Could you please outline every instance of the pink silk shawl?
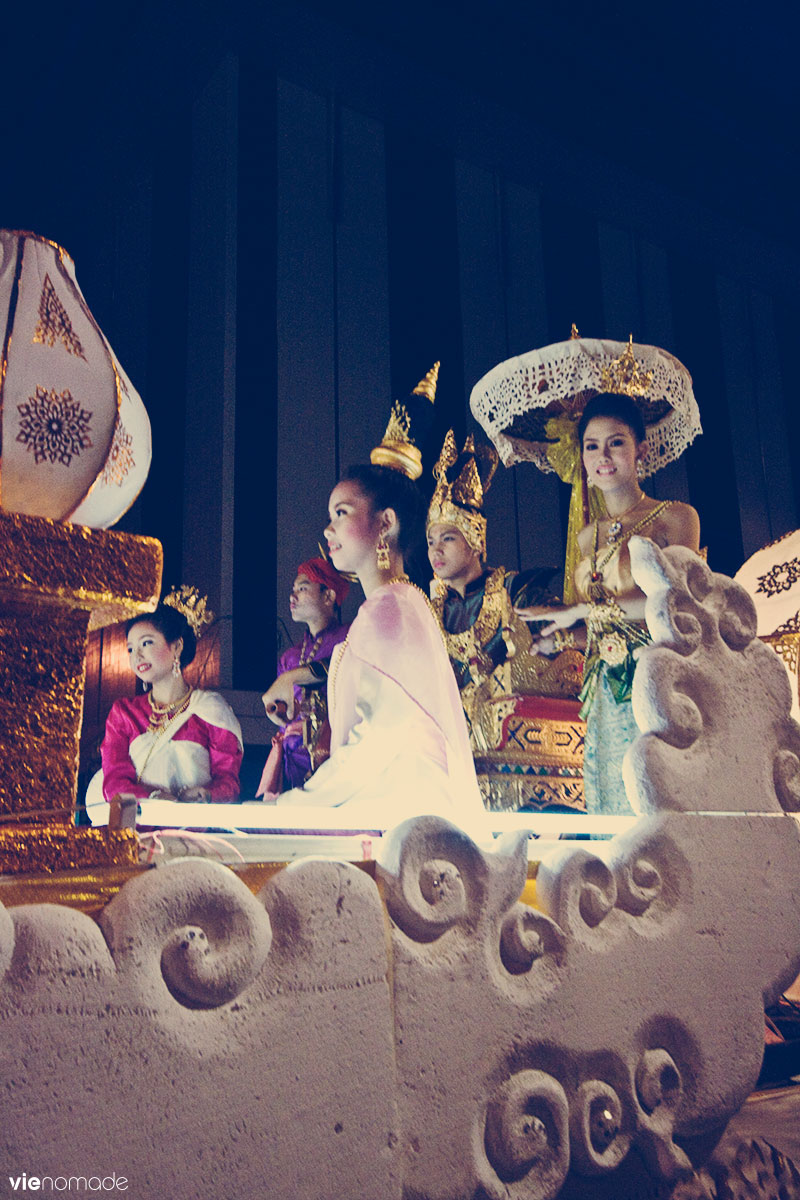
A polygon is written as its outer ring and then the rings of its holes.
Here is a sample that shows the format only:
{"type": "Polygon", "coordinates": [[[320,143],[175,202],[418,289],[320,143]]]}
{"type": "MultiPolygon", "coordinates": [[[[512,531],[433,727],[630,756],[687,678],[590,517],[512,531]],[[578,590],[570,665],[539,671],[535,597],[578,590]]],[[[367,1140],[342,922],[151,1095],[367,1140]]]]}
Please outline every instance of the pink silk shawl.
{"type": "MultiPolygon", "coordinates": [[[[346,643],[334,649],[329,683],[329,697],[332,753],[347,741],[348,734],[357,721],[359,661],[395,682],[415,704],[429,724],[433,748],[442,763],[462,801],[473,800],[476,811],[483,811],[474,770],[465,718],[455,677],[445,648],[441,631],[424,594],[410,583],[382,585],[362,604],[352,625],[346,643]]],[[[409,746],[409,752],[414,753],[416,746],[409,746]]]]}

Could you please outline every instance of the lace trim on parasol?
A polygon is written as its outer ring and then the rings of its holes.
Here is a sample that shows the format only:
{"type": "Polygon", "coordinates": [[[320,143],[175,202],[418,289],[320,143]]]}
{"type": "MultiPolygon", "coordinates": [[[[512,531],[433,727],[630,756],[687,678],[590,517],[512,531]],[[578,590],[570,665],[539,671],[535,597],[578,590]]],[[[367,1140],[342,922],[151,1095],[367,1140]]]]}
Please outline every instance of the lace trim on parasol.
{"type": "MultiPolygon", "coordinates": [[[[472,390],[470,404],[472,412],[498,450],[506,467],[521,461],[532,461],[545,472],[554,470],[547,457],[545,423],[551,416],[580,413],[587,400],[605,389],[601,378],[604,367],[617,360],[624,345],[620,342],[581,338],[535,350],[500,364],[487,373],[472,390]]],[[[637,397],[647,428],[649,451],[643,468],[646,476],[676,459],[701,431],[700,416],[689,373],[677,359],[658,347],[633,344],[634,357],[642,369],[653,374],[647,397],[637,397]]]]}

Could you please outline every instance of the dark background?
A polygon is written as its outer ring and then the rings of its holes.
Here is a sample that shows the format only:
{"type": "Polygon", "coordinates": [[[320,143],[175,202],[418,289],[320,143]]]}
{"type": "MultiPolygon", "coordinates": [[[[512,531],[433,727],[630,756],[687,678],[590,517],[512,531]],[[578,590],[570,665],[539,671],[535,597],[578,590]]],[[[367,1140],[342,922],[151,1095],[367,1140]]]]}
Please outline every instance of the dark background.
{"type": "MultiPolygon", "coordinates": [[[[119,528],[160,537],[165,549],[165,583],[195,582],[222,614],[221,675],[228,688],[261,691],[271,678],[294,565],[314,552],[324,524],[326,496],[340,468],[364,458],[383,430],[391,397],[407,393],[437,358],[443,361],[432,446],[452,423],[461,437],[469,427],[468,395],[478,378],[503,357],[567,337],[573,320],[585,334],[661,344],[686,363],[694,379],[705,435],[654,482],[655,493],[689,500],[698,508],[712,567],[731,573],[759,546],[796,526],[800,489],[794,349],[800,315],[798,290],[796,30],[790,8],[718,3],[475,4],[233,3],[44,5],[6,14],[1,85],[4,118],[0,226],[33,230],[66,246],[89,304],[148,408],[155,440],[148,485],[119,528]]],[[[564,507],[561,484],[527,464],[499,474],[488,501],[491,558],[510,566],[558,565],[562,552],[564,507]]]]}

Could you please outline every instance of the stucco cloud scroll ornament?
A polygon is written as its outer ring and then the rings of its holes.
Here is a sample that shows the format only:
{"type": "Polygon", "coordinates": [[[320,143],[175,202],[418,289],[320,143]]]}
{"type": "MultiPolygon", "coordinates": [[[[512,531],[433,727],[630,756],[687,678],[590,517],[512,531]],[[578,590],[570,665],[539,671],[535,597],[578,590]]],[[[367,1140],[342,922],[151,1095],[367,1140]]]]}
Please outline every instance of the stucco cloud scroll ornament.
{"type": "Polygon", "coordinates": [[[800,828],[791,813],[800,807],[800,729],[789,716],[789,688],[781,664],[756,637],[754,606],[742,589],[684,548],[661,550],[645,538],[631,541],[633,574],[647,596],[647,621],[655,643],[641,652],[632,702],[641,732],[624,765],[629,794],[640,816],[631,831],[594,851],[565,845],[543,855],[536,879],[536,910],[514,899],[526,858],[524,846],[508,843],[486,856],[439,818],[419,818],[386,836],[378,868],[392,925],[394,1001],[402,1126],[409,1132],[403,1147],[404,1183],[409,1197],[442,1200],[478,1195],[496,1200],[554,1200],[571,1172],[588,1177],[612,1174],[637,1150],[653,1178],[668,1186],[692,1175],[696,1146],[712,1144],[755,1085],[763,1052],[763,1008],[795,977],[800,966],[800,828]]]}
{"type": "Polygon", "coordinates": [[[32,234],[0,229],[0,420],[2,428],[2,458],[0,462],[0,507],[6,511],[61,520],[97,528],[112,526],[130,507],[144,484],[151,460],[150,426],[144,406],[90,311],[78,285],[71,257],[58,244],[32,234]]]}

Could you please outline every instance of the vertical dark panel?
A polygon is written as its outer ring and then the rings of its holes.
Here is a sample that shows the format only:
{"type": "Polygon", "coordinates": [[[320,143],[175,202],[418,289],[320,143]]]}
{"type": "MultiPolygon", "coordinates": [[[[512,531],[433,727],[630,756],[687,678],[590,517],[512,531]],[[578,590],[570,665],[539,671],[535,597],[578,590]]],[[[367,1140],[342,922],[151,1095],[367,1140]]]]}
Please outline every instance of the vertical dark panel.
{"type": "MultiPolygon", "coordinates": [[[[547,344],[547,311],[544,278],[540,196],[534,191],[505,181],[501,195],[505,234],[503,242],[506,251],[505,284],[509,353],[523,353],[547,344]]],[[[555,474],[542,472],[532,463],[521,463],[513,468],[517,505],[517,518],[521,568],[552,566],[561,568],[564,557],[563,542],[565,534],[560,517],[560,493],[563,487],[555,474]]]]}
{"type": "MultiPolygon", "coordinates": [[[[637,251],[636,255],[639,293],[641,298],[642,323],[641,340],[648,344],[659,346],[676,356],[672,317],[668,258],[664,249],[639,237],[636,243],[637,251]]],[[[689,487],[687,475],[686,458],[685,453],[677,462],[669,464],[647,479],[646,490],[657,499],[669,499],[689,502],[689,487]]]]}
{"type": "Polygon", "coordinates": [[[772,539],[769,497],[770,492],[766,460],[771,450],[780,452],[778,444],[785,446],[785,438],[770,418],[769,408],[777,398],[771,395],[769,406],[760,404],[758,398],[758,370],[751,316],[751,298],[748,290],[738,281],[722,277],[717,280],[717,294],[720,318],[720,337],[728,418],[732,439],[731,446],[738,499],[744,555],[748,556],[772,539]],[[770,445],[776,432],[775,447],[770,445]]]}
{"type": "Polygon", "coordinates": [[[788,436],[779,353],[774,300],[760,291],[752,291],[750,297],[750,315],[756,366],[756,403],[759,409],[762,434],[760,449],[760,460],[766,483],[770,541],[796,528],[798,511],[794,499],[792,481],[792,462],[795,456],[794,447],[788,436]]]}
{"type": "Polygon", "coordinates": [[[616,337],[616,331],[606,329],[604,319],[598,230],[595,216],[549,196],[541,202],[543,259],[550,342],[557,342],[569,338],[572,322],[576,324],[584,337],[616,337]]]}
{"type": "Polygon", "coordinates": [[[383,125],[344,106],[339,110],[337,160],[338,198],[336,228],[336,373],[337,377],[339,472],[354,463],[365,462],[374,443],[372,414],[377,410],[383,419],[390,393],[389,307],[386,214],[386,174],[383,125]]]}
{"type": "Polygon", "coordinates": [[[630,230],[624,230],[602,223],[598,226],[598,246],[601,264],[603,305],[606,316],[608,336],[623,341],[632,333],[635,342],[643,342],[642,328],[641,299],[638,283],[637,256],[635,240],[630,230]]]}
{"type": "Polygon", "coordinates": [[[141,529],[160,540],[164,549],[164,578],[166,586],[180,580],[182,563],[184,458],[186,411],[186,373],[190,168],[190,127],[188,115],[184,110],[166,117],[160,129],[160,141],[154,152],[150,287],[147,338],[146,388],[142,392],[152,427],[153,457],[150,473],[141,496],[141,529]]]}
{"type": "MultiPolygon", "coordinates": [[[[430,471],[448,427],[454,426],[459,437],[464,435],[467,409],[462,362],[460,292],[454,161],[447,152],[396,128],[386,128],[389,295],[392,388],[394,397],[406,396],[437,359],[442,362],[432,434],[421,448],[423,456],[423,487],[432,490],[430,471]]],[[[376,414],[374,420],[378,436],[383,432],[388,406],[385,414],[376,414]]]]}
{"type": "MultiPolygon", "coordinates": [[[[623,342],[631,332],[636,343],[657,345],[673,354],[666,258],[661,250],[638,240],[632,232],[601,224],[599,228],[599,244],[602,268],[603,297],[608,335],[623,342]]],[[[643,485],[648,494],[660,499],[688,500],[688,489],[684,459],[679,459],[647,477],[643,485]]]]}
{"type": "Polygon", "coordinates": [[[276,77],[263,57],[244,52],[239,62],[239,109],[237,311],[235,478],[234,485],[235,513],[233,615],[233,686],[262,690],[274,672],[273,640],[268,633],[276,627],[275,582],[277,494],[276,483],[277,362],[276,325],[276,77]]]}
{"type": "MultiPolygon", "coordinates": [[[[508,242],[502,188],[493,173],[460,160],[456,165],[456,179],[458,210],[458,238],[461,290],[462,339],[467,393],[486,372],[509,356],[506,284],[507,278],[508,242]]],[[[492,566],[503,565],[510,569],[519,567],[519,530],[517,504],[517,478],[514,470],[498,469],[484,506],[487,523],[487,555],[492,566]]]]}
{"type": "Polygon", "coordinates": [[[314,553],[327,520],[327,503],[336,471],[337,351],[336,342],[337,319],[336,298],[337,268],[335,209],[332,170],[337,159],[333,139],[333,98],[278,78],[276,119],[277,205],[276,308],[277,314],[277,393],[276,468],[278,501],[277,524],[277,627],[273,626],[283,646],[299,631],[288,621],[287,600],[297,564],[314,553]]]}
{"type": "Polygon", "coordinates": [[[208,595],[215,612],[224,619],[221,640],[222,681],[228,687],[232,678],[232,642],[234,509],[236,378],[238,133],[238,62],[231,54],[225,56],[192,102],[192,170],[190,214],[187,380],[187,416],[184,478],[183,576],[208,595]]]}
{"type": "Polygon", "coordinates": [[[700,514],[702,543],[708,547],[708,561],[712,569],[733,575],[743,561],[742,538],[727,399],[725,394],[719,312],[714,273],[706,264],[674,255],[669,266],[676,354],[692,374],[704,432],[685,453],[691,501],[700,514]]]}
{"type": "Polygon", "coordinates": [[[800,515],[800,455],[796,452],[800,441],[800,406],[797,399],[797,389],[796,348],[797,332],[800,327],[800,298],[797,294],[776,297],[774,305],[778,362],[782,386],[782,401],[789,445],[793,451],[789,457],[795,511],[800,515]]]}
{"type": "MultiPolygon", "coordinates": [[[[588,337],[613,336],[606,330],[603,310],[602,277],[597,223],[594,216],[563,202],[548,198],[541,202],[543,266],[550,343],[558,342],[569,338],[572,324],[576,324],[581,335],[588,337]]],[[[570,492],[565,484],[559,490],[561,528],[567,529],[570,492]]]]}
{"type": "MultiPolygon", "coordinates": [[[[122,193],[124,198],[117,213],[113,280],[113,323],[104,331],[134,387],[144,397],[147,393],[147,327],[152,269],[150,235],[152,227],[152,177],[149,171],[143,171],[140,177],[130,179],[122,193]]],[[[117,527],[133,533],[145,533],[141,520],[141,501],[137,500],[117,527]]]]}

